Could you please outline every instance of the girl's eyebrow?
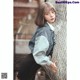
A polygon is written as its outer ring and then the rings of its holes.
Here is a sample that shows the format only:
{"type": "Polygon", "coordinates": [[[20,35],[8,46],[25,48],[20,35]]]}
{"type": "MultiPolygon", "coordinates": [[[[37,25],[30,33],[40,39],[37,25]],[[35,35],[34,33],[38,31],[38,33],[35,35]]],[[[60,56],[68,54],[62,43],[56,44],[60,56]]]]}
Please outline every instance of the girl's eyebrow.
{"type": "Polygon", "coordinates": [[[46,10],[45,9],[44,14],[51,12],[50,11],[56,12],[55,11],[52,7],[51,9],[46,10]]]}

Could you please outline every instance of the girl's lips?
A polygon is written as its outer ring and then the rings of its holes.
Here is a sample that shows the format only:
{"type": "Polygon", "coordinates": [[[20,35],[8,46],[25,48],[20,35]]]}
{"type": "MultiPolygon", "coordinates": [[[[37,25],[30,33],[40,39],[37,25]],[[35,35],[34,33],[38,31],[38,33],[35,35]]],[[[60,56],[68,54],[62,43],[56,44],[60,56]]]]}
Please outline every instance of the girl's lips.
{"type": "Polygon", "coordinates": [[[50,19],[53,20],[54,20],[54,18],[50,19]]]}
{"type": "Polygon", "coordinates": [[[56,18],[52,18],[50,19],[54,19],[56,18]]]}
{"type": "Polygon", "coordinates": [[[54,22],[55,20],[55,18],[53,18],[52,17],[51,22],[54,22]]]}

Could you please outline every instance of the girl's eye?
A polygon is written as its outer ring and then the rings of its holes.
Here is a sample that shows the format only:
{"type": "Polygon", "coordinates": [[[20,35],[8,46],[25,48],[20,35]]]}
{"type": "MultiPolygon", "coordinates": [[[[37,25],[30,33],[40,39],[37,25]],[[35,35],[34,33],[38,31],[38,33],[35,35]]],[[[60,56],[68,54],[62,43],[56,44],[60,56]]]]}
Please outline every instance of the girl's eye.
{"type": "Polygon", "coordinates": [[[55,13],[53,10],[52,13],[55,13]]]}
{"type": "Polygon", "coordinates": [[[45,15],[49,15],[49,13],[45,13],[45,15]]]}

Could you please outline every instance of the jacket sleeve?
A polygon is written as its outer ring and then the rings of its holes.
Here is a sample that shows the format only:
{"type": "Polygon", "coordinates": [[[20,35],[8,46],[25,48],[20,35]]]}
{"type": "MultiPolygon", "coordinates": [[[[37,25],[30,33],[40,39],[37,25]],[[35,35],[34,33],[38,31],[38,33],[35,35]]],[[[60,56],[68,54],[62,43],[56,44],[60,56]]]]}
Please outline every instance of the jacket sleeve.
{"type": "Polygon", "coordinates": [[[53,62],[49,60],[51,59],[47,56],[46,55],[46,51],[47,51],[49,47],[49,43],[46,37],[44,36],[40,36],[36,38],[35,43],[34,49],[33,52],[33,56],[37,64],[44,65],[49,65],[53,62]]]}

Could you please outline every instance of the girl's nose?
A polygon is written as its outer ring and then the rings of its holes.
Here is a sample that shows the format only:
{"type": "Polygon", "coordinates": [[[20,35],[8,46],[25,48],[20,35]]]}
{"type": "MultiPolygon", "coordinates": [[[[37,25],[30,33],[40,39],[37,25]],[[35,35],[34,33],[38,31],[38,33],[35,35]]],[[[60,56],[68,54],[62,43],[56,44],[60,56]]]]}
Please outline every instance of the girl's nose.
{"type": "Polygon", "coordinates": [[[54,13],[51,12],[50,15],[52,17],[56,16],[54,14],[54,13]]]}

